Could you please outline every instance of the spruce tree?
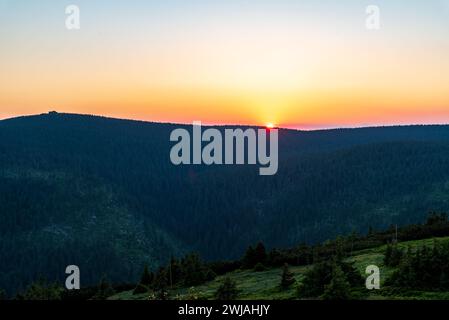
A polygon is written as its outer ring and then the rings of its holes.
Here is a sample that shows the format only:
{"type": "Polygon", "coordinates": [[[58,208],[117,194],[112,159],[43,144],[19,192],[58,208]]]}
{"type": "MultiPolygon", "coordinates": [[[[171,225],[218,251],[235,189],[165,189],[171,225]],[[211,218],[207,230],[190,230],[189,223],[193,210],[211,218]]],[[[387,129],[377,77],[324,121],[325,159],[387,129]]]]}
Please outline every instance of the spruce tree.
{"type": "Polygon", "coordinates": [[[182,267],[178,260],[172,257],[170,261],[169,270],[169,281],[170,285],[174,285],[179,283],[182,279],[182,267]]]}
{"type": "Polygon", "coordinates": [[[402,249],[401,251],[396,244],[389,244],[387,247],[385,252],[384,263],[387,266],[393,267],[398,266],[400,262],[403,255],[402,249]]]}
{"type": "Polygon", "coordinates": [[[248,269],[254,268],[257,263],[265,264],[267,261],[267,255],[265,247],[262,242],[259,242],[256,246],[256,247],[249,246],[242,260],[242,264],[243,268],[248,269]]]}
{"type": "Polygon", "coordinates": [[[265,264],[267,259],[267,256],[265,247],[262,242],[259,242],[256,247],[254,251],[254,265],[256,265],[258,263],[265,264]]]}
{"type": "Polygon", "coordinates": [[[140,294],[148,292],[151,287],[152,287],[154,278],[154,275],[151,271],[150,273],[147,265],[145,265],[144,270],[142,274],[140,282],[137,285],[133,292],[133,294],[140,294]]]}
{"type": "Polygon", "coordinates": [[[332,274],[332,278],[329,284],[325,286],[324,294],[323,294],[322,298],[326,300],[347,300],[351,298],[351,289],[350,285],[345,276],[340,266],[334,263],[332,274]]]}
{"type": "Polygon", "coordinates": [[[287,263],[284,264],[282,275],[281,278],[281,286],[283,289],[287,289],[289,287],[294,283],[295,283],[295,279],[293,274],[289,269],[289,267],[287,263]]]}
{"type": "Polygon", "coordinates": [[[141,277],[140,283],[143,285],[148,286],[148,287],[151,286],[154,279],[154,277],[153,273],[149,272],[148,266],[146,265],[145,265],[143,273],[141,277]]]}
{"type": "Polygon", "coordinates": [[[167,270],[164,268],[160,268],[156,275],[155,276],[154,280],[154,284],[153,286],[156,293],[156,299],[159,300],[166,300],[168,297],[168,292],[169,278],[167,270]]]}
{"type": "Polygon", "coordinates": [[[200,284],[204,282],[206,274],[206,269],[198,254],[193,253],[188,255],[183,259],[182,264],[182,268],[184,281],[184,285],[189,286],[195,286],[200,284]]]}
{"type": "Polygon", "coordinates": [[[251,246],[249,246],[245,253],[245,254],[242,260],[242,267],[246,269],[250,269],[254,267],[256,263],[255,262],[255,249],[251,246]]]}
{"type": "Polygon", "coordinates": [[[384,258],[384,263],[386,266],[390,266],[392,253],[392,245],[390,244],[388,245],[387,246],[387,247],[385,251],[384,258]]]}

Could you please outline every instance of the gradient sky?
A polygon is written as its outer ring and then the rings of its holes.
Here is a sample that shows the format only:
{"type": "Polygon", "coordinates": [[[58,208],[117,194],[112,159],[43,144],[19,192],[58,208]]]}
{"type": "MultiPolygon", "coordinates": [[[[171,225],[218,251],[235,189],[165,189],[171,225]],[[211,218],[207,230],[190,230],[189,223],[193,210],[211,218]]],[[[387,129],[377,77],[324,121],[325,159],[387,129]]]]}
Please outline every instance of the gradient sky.
{"type": "Polygon", "coordinates": [[[449,123],[449,0],[357,0],[252,0],[193,1],[185,0],[143,1],[133,0],[39,0],[0,0],[0,118],[46,112],[50,110],[167,122],[186,122],[260,124],[271,122],[281,126],[306,129],[311,128],[424,123],[449,123]],[[65,6],[76,3],[81,8],[81,31],[68,31],[65,27],[65,6]],[[365,7],[371,3],[381,8],[381,30],[369,32],[365,27],[365,7]]]}

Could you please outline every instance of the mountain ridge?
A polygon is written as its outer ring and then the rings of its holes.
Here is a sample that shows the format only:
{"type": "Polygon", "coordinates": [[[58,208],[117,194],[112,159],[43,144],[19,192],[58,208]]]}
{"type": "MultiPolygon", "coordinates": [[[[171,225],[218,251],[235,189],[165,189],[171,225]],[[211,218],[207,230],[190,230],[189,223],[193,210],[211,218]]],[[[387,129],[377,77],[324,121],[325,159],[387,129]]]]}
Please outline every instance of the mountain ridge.
{"type": "MultiPolygon", "coordinates": [[[[148,120],[116,117],[104,115],[90,114],[77,113],[51,111],[44,113],[16,116],[0,119],[0,123],[29,118],[36,118],[50,116],[78,117],[97,118],[106,120],[130,122],[151,124],[185,126],[191,126],[191,123],[163,122],[148,120]]],[[[277,129],[296,132],[301,132],[305,133],[312,132],[343,131],[366,129],[404,128],[423,127],[444,127],[449,126],[449,123],[431,123],[425,124],[397,124],[375,125],[363,125],[351,127],[331,127],[327,128],[306,130],[293,128],[282,127],[277,127],[277,129]]],[[[204,127],[244,127],[263,128],[266,126],[251,124],[236,124],[231,123],[227,124],[203,124],[204,127]]]]}
{"type": "Polygon", "coordinates": [[[0,286],[10,290],[21,288],[32,278],[41,275],[51,278],[63,278],[66,264],[80,264],[87,282],[94,283],[105,273],[114,281],[135,281],[144,263],[154,267],[186,252],[197,251],[208,260],[239,258],[249,244],[262,240],[269,247],[287,247],[303,242],[314,243],[354,231],[364,233],[371,227],[384,228],[392,224],[402,225],[422,221],[428,211],[449,211],[449,126],[412,126],[304,131],[279,129],[279,173],[272,177],[259,177],[252,166],[173,166],[169,159],[169,134],[178,125],[58,113],[15,118],[0,121],[0,244],[0,260],[9,262],[1,267],[0,286]],[[28,270],[32,260],[36,270],[28,270]]]}

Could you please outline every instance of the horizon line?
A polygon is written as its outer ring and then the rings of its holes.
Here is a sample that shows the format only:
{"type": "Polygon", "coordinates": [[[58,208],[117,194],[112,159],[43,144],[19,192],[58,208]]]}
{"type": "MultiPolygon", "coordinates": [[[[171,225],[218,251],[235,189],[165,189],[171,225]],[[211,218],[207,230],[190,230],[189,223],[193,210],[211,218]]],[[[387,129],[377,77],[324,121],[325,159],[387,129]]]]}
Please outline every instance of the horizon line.
{"type": "MultiPolygon", "coordinates": [[[[223,127],[227,126],[236,127],[251,127],[266,128],[266,125],[258,124],[237,124],[229,123],[225,124],[219,123],[204,123],[200,120],[195,120],[191,122],[178,122],[162,121],[133,118],[123,118],[106,115],[82,113],[61,112],[54,110],[42,113],[18,115],[4,118],[0,118],[0,122],[22,118],[42,116],[55,114],[56,115],[67,115],[93,117],[115,120],[142,122],[151,124],[160,124],[175,125],[192,126],[194,121],[201,122],[201,125],[207,127],[223,127]]],[[[407,127],[418,126],[448,126],[449,123],[441,123],[429,122],[427,123],[408,123],[386,124],[372,124],[349,126],[330,125],[326,126],[315,126],[316,128],[307,129],[305,128],[300,128],[301,125],[275,125],[275,129],[309,132],[323,131],[342,130],[364,129],[375,128],[407,127]]],[[[309,125],[305,124],[302,126],[306,126],[314,127],[314,125],[309,125]]]]}

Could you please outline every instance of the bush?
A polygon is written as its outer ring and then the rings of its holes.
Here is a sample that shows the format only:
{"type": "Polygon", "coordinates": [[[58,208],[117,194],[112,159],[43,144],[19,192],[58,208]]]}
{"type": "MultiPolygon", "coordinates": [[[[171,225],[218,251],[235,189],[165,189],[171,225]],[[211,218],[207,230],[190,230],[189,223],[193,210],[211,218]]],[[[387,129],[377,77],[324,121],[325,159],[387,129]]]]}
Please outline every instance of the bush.
{"type": "Polygon", "coordinates": [[[281,288],[286,289],[296,282],[293,274],[289,269],[288,264],[284,264],[283,270],[281,278],[281,288]]]}
{"type": "Polygon", "coordinates": [[[186,294],[185,300],[206,300],[202,292],[198,291],[195,287],[191,287],[191,289],[190,287],[187,296],[186,294]]]}
{"type": "Polygon", "coordinates": [[[261,263],[257,263],[254,268],[253,270],[256,272],[260,272],[265,271],[268,269],[261,263]]]}
{"type": "Polygon", "coordinates": [[[139,283],[133,291],[133,295],[148,293],[149,292],[149,288],[146,286],[140,283],[139,283]]]}
{"type": "Polygon", "coordinates": [[[333,262],[326,261],[315,264],[305,275],[305,277],[300,286],[298,286],[298,296],[302,298],[316,297],[320,297],[325,293],[325,289],[328,287],[327,298],[330,298],[332,291],[340,285],[340,279],[334,279],[336,277],[340,277],[340,272],[335,270],[337,265],[343,274],[345,279],[351,288],[356,289],[362,288],[364,283],[364,279],[353,265],[342,261],[335,261],[333,262]],[[330,283],[334,280],[334,283],[330,283]]]}
{"type": "Polygon", "coordinates": [[[238,292],[235,281],[233,281],[230,277],[226,277],[223,282],[220,286],[215,294],[216,299],[219,300],[234,300],[238,297],[238,292]]]}
{"type": "Polygon", "coordinates": [[[41,279],[31,284],[26,290],[23,294],[17,296],[17,300],[61,300],[64,289],[59,285],[55,283],[50,284],[41,279]]]}
{"type": "Polygon", "coordinates": [[[388,245],[385,252],[384,261],[385,266],[394,267],[398,266],[400,262],[403,255],[403,254],[402,250],[398,248],[396,244],[392,245],[391,243],[390,245],[388,245]]]}
{"type": "Polygon", "coordinates": [[[115,294],[115,292],[114,290],[107,280],[103,277],[98,287],[98,289],[96,293],[92,299],[95,300],[105,300],[109,297],[115,294]]]}

